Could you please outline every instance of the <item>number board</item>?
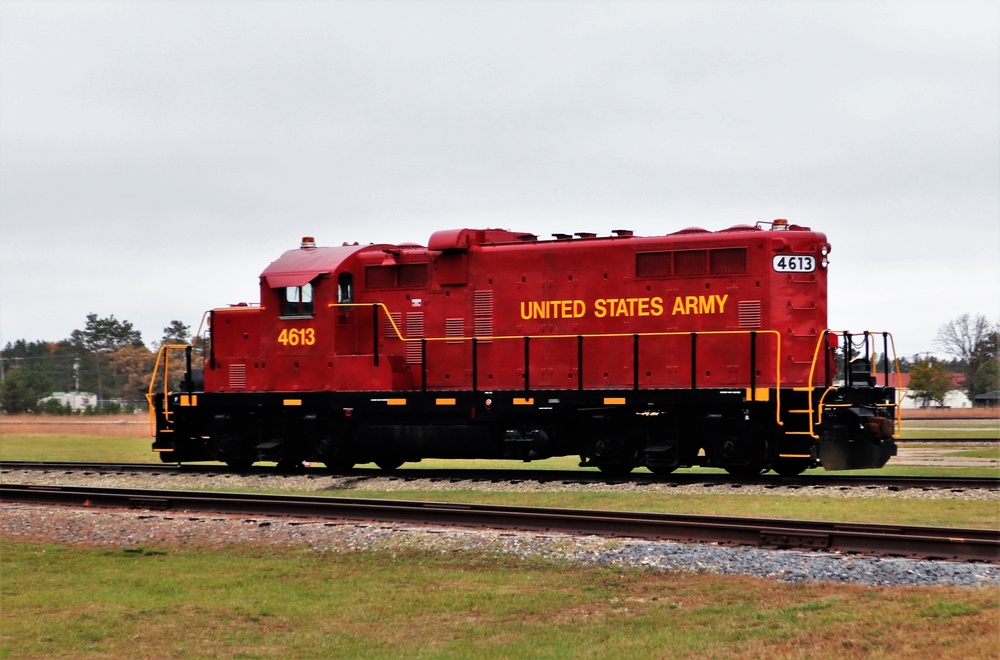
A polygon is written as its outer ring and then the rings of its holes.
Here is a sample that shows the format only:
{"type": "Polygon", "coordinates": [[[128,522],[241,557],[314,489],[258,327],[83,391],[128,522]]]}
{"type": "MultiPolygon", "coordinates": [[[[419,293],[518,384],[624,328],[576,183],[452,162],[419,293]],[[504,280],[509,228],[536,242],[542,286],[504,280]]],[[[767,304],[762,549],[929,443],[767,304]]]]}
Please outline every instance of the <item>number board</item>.
{"type": "Polygon", "coordinates": [[[810,255],[775,255],[772,261],[774,270],[778,272],[814,272],[816,264],[816,258],[810,255]]]}

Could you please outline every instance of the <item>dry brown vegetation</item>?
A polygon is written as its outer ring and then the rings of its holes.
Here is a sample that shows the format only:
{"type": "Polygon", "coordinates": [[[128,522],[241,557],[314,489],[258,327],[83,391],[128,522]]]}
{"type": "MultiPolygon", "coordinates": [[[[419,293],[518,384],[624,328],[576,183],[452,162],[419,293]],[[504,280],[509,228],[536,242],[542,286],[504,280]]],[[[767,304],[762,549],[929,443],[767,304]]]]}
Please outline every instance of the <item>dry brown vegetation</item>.
{"type": "Polygon", "coordinates": [[[0,435],[12,434],[71,435],[113,437],[144,438],[149,436],[150,425],[148,415],[143,413],[129,415],[81,416],[37,415],[0,415],[0,435]]]}
{"type": "Polygon", "coordinates": [[[902,409],[903,419],[996,419],[1000,418],[1000,408],[993,408],[981,407],[979,408],[930,408],[902,409]]]}

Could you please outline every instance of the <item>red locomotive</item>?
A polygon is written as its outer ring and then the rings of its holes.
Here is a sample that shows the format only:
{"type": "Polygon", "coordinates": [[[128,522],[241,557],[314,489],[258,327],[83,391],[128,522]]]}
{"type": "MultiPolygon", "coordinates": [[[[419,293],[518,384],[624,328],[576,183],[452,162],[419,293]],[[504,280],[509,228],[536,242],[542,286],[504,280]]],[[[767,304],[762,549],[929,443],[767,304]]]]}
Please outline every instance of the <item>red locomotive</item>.
{"type": "Polygon", "coordinates": [[[824,234],[779,220],[712,232],[692,227],[665,236],[639,237],[623,229],[603,238],[586,232],[540,240],[533,234],[493,229],[436,231],[425,247],[412,244],[317,247],[311,237],[270,264],[260,276],[261,304],[212,309],[200,356],[189,346],[164,347],[162,362],[176,351],[187,353],[184,381],[149,396],[156,429],[153,448],[165,462],[220,460],[238,467],[265,460],[289,466],[312,460],[339,469],[370,461],[387,470],[424,458],[501,458],[529,460],[579,454],[582,465],[620,473],[642,465],[659,474],[694,465],[721,467],[735,474],[755,474],[769,468],[786,475],[820,465],[827,469],[878,468],[894,454],[900,414],[887,375],[896,366],[889,334],[834,332],[827,328],[827,240],[824,234]]]}

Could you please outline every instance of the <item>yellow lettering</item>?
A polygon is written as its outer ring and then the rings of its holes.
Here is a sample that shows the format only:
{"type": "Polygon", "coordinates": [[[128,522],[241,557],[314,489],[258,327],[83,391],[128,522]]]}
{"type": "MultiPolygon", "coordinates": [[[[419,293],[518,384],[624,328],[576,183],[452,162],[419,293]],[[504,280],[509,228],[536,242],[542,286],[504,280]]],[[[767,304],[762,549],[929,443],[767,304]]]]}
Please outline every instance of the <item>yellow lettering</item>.
{"type": "Polygon", "coordinates": [[[724,313],[725,304],[728,298],[728,294],[722,296],[716,295],[715,297],[719,304],[719,312],[720,314],[724,313]]]}
{"type": "Polygon", "coordinates": [[[672,311],[672,315],[685,314],[684,307],[684,299],[681,297],[676,297],[674,305],[672,311]]]}
{"type": "Polygon", "coordinates": [[[650,299],[650,309],[651,315],[656,316],[661,316],[663,313],[663,305],[662,307],[663,299],[657,296],[650,299]]]}
{"type": "Polygon", "coordinates": [[[530,311],[530,304],[529,302],[526,313],[526,305],[525,301],[520,301],[520,315],[523,320],[530,320],[532,317],[530,311]]]}
{"type": "Polygon", "coordinates": [[[606,316],[607,312],[605,307],[606,301],[603,299],[597,299],[595,302],[595,309],[594,314],[596,318],[602,318],[606,316]]]}
{"type": "Polygon", "coordinates": [[[699,314],[705,314],[714,313],[714,305],[715,301],[714,297],[710,296],[707,297],[703,296],[699,296],[699,314]]]}
{"type": "Polygon", "coordinates": [[[540,302],[534,301],[531,303],[533,316],[535,318],[548,318],[547,310],[546,306],[540,302]]]}
{"type": "Polygon", "coordinates": [[[686,309],[685,314],[693,314],[697,313],[698,307],[698,296],[686,296],[685,299],[685,305],[686,309]]]}
{"type": "Polygon", "coordinates": [[[586,304],[581,300],[573,300],[573,318],[580,318],[584,316],[586,312],[586,304]]]}

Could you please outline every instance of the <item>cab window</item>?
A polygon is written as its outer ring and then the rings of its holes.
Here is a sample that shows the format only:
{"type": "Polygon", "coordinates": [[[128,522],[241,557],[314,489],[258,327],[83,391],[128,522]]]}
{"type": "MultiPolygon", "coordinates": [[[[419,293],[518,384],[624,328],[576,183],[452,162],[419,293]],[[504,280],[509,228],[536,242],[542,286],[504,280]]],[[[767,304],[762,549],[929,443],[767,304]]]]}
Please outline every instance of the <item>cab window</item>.
{"type": "Polygon", "coordinates": [[[337,303],[353,303],[353,277],[351,273],[340,273],[338,277],[338,290],[337,303]]]}
{"type": "Polygon", "coordinates": [[[313,296],[313,292],[311,283],[307,283],[301,286],[285,287],[282,302],[282,316],[312,316],[314,313],[313,296]]]}

